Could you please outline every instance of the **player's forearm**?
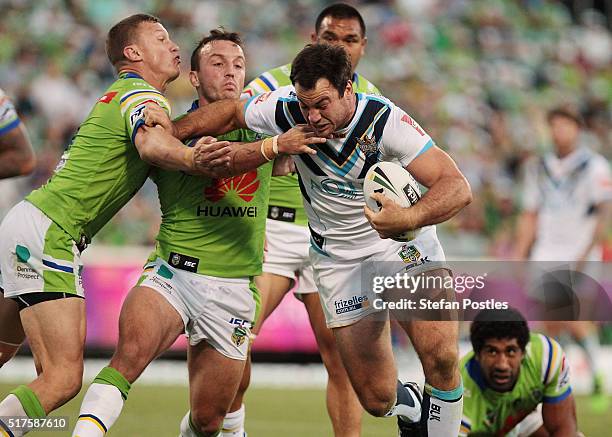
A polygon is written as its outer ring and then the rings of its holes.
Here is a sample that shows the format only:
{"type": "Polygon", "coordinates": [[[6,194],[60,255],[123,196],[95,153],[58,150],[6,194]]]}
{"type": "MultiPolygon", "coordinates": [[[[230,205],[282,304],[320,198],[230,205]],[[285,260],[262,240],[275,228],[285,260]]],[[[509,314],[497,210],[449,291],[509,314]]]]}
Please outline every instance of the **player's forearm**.
{"type": "Polygon", "coordinates": [[[595,247],[601,244],[605,241],[610,224],[610,220],[612,215],[612,210],[611,201],[597,205],[597,220],[595,229],[593,235],[593,237],[581,257],[582,260],[586,260],[589,254],[593,249],[595,247]]]}
{"type": "Polygon", "coordinates": [[[532,211],[526,211],[521,214],[518,221],[517,229],[516,246],[514,252],[515,259],[526,259],[528,256],[536,236],[536,231],[537,213],[532,211]]]}
{"type": "Polygon", "coordinates": [[[186,146],[169,134],[165,133],[162,128],[140,128],[145,131],[138,133],[136,140],[138,151],[142,160],[152,165],[168,170],[175,170],[187,172],[192,172],[194,167],[193,153],[193,149],[186,146]]]}
{"type": "Polygon", "coordinates": [[[406,211],[410,225],[410,229],[417,229],[429,225],[441,223],[451,218],[472,201],[472,196],[470,187],[466,179],[462,176],[450,176],[439,179],[429,190],[420,201],[406,211]]]}
{"type": "Polygon", "coordinates": [[[175,136],[181,140],[208,135],[217,136],[239,128],[246,128],[240,115],[241,106],[239,100],[232,100],[228,99],[215,102],[201,107],[178,120],[174,124],[175,132],[175,136]]]}

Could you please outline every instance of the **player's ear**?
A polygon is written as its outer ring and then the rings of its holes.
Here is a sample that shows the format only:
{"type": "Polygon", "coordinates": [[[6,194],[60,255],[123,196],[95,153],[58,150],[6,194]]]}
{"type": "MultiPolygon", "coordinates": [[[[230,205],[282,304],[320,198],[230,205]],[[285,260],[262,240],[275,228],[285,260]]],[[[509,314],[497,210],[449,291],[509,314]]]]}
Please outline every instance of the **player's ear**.
{"type": "Polygon", "coordinates": [[[189,80],[191,84],[194,88],[196,88],[200,86],[200,83],[197,75],[195,71],[190,71],[189,74],[189,80]]]}
{"type": "Polygon", "coordinates": [[[314,45],[315,44],[318,42],[318,38],[317,34],[313,32],[312,34],[311,32],[311,41],[314,45]]]}
{"type": "Polygon", "coordinates": [[[131,62],[134,62],[142,60],[142,55],[137,45],[133,44],[130,44],[123,49],[123,54],[126,59],[131,62]]]}

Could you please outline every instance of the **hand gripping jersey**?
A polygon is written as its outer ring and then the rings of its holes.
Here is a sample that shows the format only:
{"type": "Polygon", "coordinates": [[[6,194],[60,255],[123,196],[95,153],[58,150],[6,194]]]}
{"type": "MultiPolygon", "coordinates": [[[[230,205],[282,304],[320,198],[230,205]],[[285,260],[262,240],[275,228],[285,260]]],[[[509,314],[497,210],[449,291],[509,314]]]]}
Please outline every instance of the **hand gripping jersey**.
{"type": "MultiPolygon", "coordinates": [[[[530,259],[540,261],[577,261],[592,241],[597,223],[597,204],[612,201],[612,176],[609,164],[606,159],[585,147],[581,147],[560,160],[554,153],[548,153],[542,157],[528,163],[525,174],[523,205],[523,209],[538,212],[536,238],[530,259]]],[[[601,260],[601,254],[592,253],[590,260],[601,260]]]]}
{"type": "Polygon", "coordinates": [[[2,89],[0,89],[0,136],[5,134],[15,128],[20,124],[20,120],[17,114],[14,106],[10,99],[6,95],[2,89]]]}
{"type": "MultiPolygon", "coordinates": [[[[357,109],[348,126],[341,131],[345,138],[329,140],[324,144],[314,146],[318,152],[316,156],[302,154],[295,157],[299,178],[299,183],[311,231],[311,241],[313,249],[336,260],[353,260],[369,256],[387,245],[370,226],[364,215],[363,180],[368,169],[379,160],[394,160],[405,166],[433,145],[433,141],[412,118],[386,98],[374,95],[357,94],[357,109]]],[[[246,123],[252,130],[270,135],[276,135],[287,131],[293,126],[306,123],[300,111],[298,102],[293,86],[287,86],[270,93],[252,97],[247,104],[245,111],[246,123]]],[[[435,226],[423,228],[435,238],[435,226]]]]}
{"type": "MultiPolygon", "coordinates": [[[[175,267],[197,273],[226,278],[255,276],[261,273],[269,188],[273,163],[269,162],[248,173],[233,177],[217,179],[189,175],[182,172],[154,169],[150,177],[157,185],[162,213],[162,221],[156,244],[156,250],[151,256],[151,260],[160,257],[175,267]]],[[[258,139],[257,133],[242,128],[217,137],[219,141],[252,142],[258,139]]],[[[197,140],[190,140],[187,145],[194,145],[197,140]]],[[[192,110],[198,107],[195,101],[192,110]]]]}
{"type": "Polygon", "coordinates": [[[471,350],[462,360],[460,367],[464,388],[463,418],[461,424],[460,436],[465,436],[471,433],[485,433],[496,436],[504,436],[509,432],[541,403],[557,403],[568,397],[571,393],[568,362],[562,349],[556,341],[544,335],[532,333],[521,364],[518,379],[512,391],[501,393],[487,388],[482,371],[471,350]]]}
{"type": "MultiPolygon", "coordinates": [[[[296,210],[294,224],[305,226],[307,225],[307,220],[303,205],[298,183],[297,175],[286,175],[272,178],[270,189],[270,205],[279,206],[285,208],[290,208],[296,210]]],[[[262,74],[250,82],[245,88],[243,93],[243,97],[248,97],[276,90],[280,87],[291,85],[290,77],[291,71],[291,64],[287,64],[268,71],[262,74]]],[[[380,95],[380,91],[370,82],[365,78],[359,74],[355,73],[352,80],[353,84],[353,88],[356,93],[375,94],[380,95]]]]}
{"type": "Polygon", "coordinates": [[[156,102],[170,114],[170,105],[164,96],[156,89],[134,73],[122,73],[95,105],[86,119],[80,126],[69,147],[62,157],[55,173],[47,183],[25,198],[63,229],[78,243],[83,237],[88,241],[127,203],[142,186],[148,175],[150,166],[141,159],[133,142],[139,127],[144,124],[143,111],[147,102],[156,102]]]}

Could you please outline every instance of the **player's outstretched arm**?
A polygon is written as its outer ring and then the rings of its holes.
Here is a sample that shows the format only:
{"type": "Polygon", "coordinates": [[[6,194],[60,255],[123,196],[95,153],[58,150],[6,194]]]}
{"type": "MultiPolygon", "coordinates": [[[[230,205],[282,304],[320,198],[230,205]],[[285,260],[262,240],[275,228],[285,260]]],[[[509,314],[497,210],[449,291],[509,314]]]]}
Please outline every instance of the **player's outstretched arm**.
{"type": "Polygon", "coordinates": [[[152,165],[169,170],[180,170],[188,173],[212,177],[216,177],[215,171],[227,170],[230,160],[229,154],[231,150],[227,141],[216,142],[213,137],[205,137],[200,139],[194,148],[187,147],[160,126],[152,127],[143,126],[138,130],[134,142],[142,160],[152,165]],[[207,147],[207,154],[196,163],[195,152],[203,144],[207,147]]]}
{"type": "MultiPolygon", "coordinates": [[[[230,147],[228,167],[220,166],[210,169],[215,173],[215,177],[227,177],[242,174],[252,170],[274,159],[278,156],[292,155],[304,153],[316,154],[316,150],[312,149],[309,145],[324,143],[326,139],[321,137],[317,137],[313,129],[305,125],[298,125],[283,134],[252,143],[233,143],[230,147]]],[[[208,145],[196,145],[194,159],[196,164],[203,167],[208,159],[208,145]]]]}
{"type": "Polygon", "coordinates": [[[557,403],[543,403],[542,412],[544,427],[548,432],[551,437],[576,437],[578,433],[577,428],[575,400],[571,394],[568,397],[557,403]]]}
{"type": "Polygon", "coordinates": [[[35,156],[24,125],[21,123],[16,127],[0,136],[0,179],[30,174],[34,169],[36,162],[35,156]]]}
{"type": "Polygon", "coordinates": [[[201,107],[196,110],[191,112],[175,122],[171,122],[166,112],[156,104],[147,104],[144,114],[144,118],[146,126],[153,126],[160,125],[174,136],[182,141],[192,138],[208,135],[214,136],[226,133],[233,130],[247,127],[244,118],[244,110],[247,100],[227,99],[215,102],[201,107]]]}

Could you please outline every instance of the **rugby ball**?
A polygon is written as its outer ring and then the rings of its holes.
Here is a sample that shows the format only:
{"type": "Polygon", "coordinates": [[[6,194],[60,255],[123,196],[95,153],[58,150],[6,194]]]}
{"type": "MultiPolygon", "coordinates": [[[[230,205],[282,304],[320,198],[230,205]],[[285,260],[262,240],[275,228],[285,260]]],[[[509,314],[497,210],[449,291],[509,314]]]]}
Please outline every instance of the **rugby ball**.
{"type": "MultiPolygon", "coordinates": [[[[366,205],[374,211],[379,212],[382,205],[371,198],[372,193],[381,193],[401,206],[406,208],[410,207],[420,200],[421,196],[419,185],[409,172],[399,165],[391,162],[379,162],[371,167],[368,171],[364,180],[363,191],[366,205]]],[[[406,242],[414,239],[419,230],[408,231],[394,237],[393,240],[401,242],[406,242]]]]}

